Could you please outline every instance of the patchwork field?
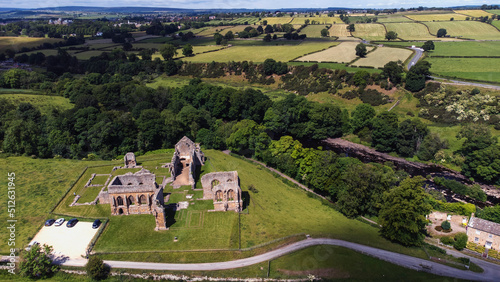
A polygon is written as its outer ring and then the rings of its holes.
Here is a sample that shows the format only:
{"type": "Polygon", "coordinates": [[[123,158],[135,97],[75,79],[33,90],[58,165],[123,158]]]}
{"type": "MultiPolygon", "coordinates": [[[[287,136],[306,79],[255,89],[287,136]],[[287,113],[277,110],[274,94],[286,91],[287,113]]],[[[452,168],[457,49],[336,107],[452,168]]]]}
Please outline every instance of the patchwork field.
{"type": "Polygon", "coordinates": [[[427,27],[425,25],[418,23],[387,23],[385,24],[387,31],[395,31],[398,35],[398,37],[407,40],[434,40],[437,38],[431,35],[428,31],[427,27]]]}
{"type": "Polygon", "coordinates": [[[311,25],[313,20],[314,22],[315,20],[316,24],[326,24],[343,23],[341,19],[338,17],[314,16],[316,17],[293,17],[292,24],[301,24],[299,25],[305,24],[305,20],[309,20],[311,25]]]}
{"type": "Polygon", "coordinates": [[[63,111],[73,108],[74,104],[70,103],[69,99],[59,96],[36,95],[30,94],[23,94],[0,94],[0,99],[2,98],[6,99],[10,102],[17,107],[21,103],[29,103],[36,107],[43,114],[49,113],[53,108],[59,109],[63,111]]]}
{"type": "Polygon", "coordinates": [[[351,65],[358,66],[372,66],[377,68],[382,67],[386,64],[391,61],[396,61],[400,60],[404,62],[411,54],[412,56],[412,51],[404,49],[398,48],[383,47],[379,47],[374,51],[368,54],[365,58],[361,58],[351,65]]]}
{"type": "Polygon", "coordinates": [[[378,17],[378,20],[376,20],[380,23],[387,23],[404,22],[413,22],[412,20],[406,17],[402,16],[389,16],[387,17],[378,17]]]}
{"type": "Polygon", "coordinates": [[[36,47],[44,43],[53,43],[62,41],[62,39],[48,38],[23,37],[0,37],[0,53],[8,49],[11,49],[17,52],[23,47],[31,48],[36,47]]]}
{"type": "Polygon", "coordinates": [[[210,62],[214,61],[218,62],[239,61],[243,61],[264,62],[266,59],[271,58],[280,61],[286,62],[309,53],[315,52],[335,45],[331,42],[301,42],[303,43],[293,46],[288,45],[280,46],[235,46],[215,52],[207,53],[183,59],[184,61],[201,62],[210,62]]]}
{"type": "MultiPolygon", "coordinates": [[[[193,52],[196,56],[196,54],[201,54],[201,53],[215,50],[219,50],[224,48],[226,47],[218,45],[200,46],[196,45],[194,46],[193,47],[193,52]]],[[[152,60],[156,60],[154,59],[159,58],[162,60],[163,60],[163,58],[159,52],[155,52],[152,56],[152,60]]],[[[177,49],[177,55],[173,57],[176,58],[180,58],[185,56],[182,53],[182,48],[178,48],[180,49],[177,49]]]]}
{"type": "Polygon", "coordinates": [[[386,31],[383,25],[381,24],[355,24],[355,32],[351,32],[353,36],[361,38],[365,40],[384,40],[385,38],[386,31]]]}
{"type": "Polygon", "coordinates": [[[446,13],[444,14],[426,14],[406,15],[406,16],[411,19],[417,21],[431,22],[434,21],[450,21],[452,17],[455,21],[465,21],[465,20],[467,16],[459,14],[453,13],[446,13]]]}
{"type": "Polygon", "coordinates": [[[290,22],[294,19],[291,17],[270,17],[266,18],[263,18],[261,21],[262,24],[262,21],[266,20],[268,25],[281,24],[292,23],[290,22]]]}
{"type": "Polygon", "coordinates": [[[500,41],[484,41],[480,42],[476,41],[464,41],[462,42],[435,42],[435,50],[430,53],[430,56],[490,56],[494,55],[498,56],[500,53],[500,41]]]}
{"type": "Polygon", "coordinates": [[[306,34],[307,36],[307,38],[316,38],[321,37],[321,30],[322,30],[328,27],[325,25],[309,25],[300,31],[301,34],[306,34]]]}
{"type": "Polygon", "coordinates": [[[350,37],[352,36],[350,32],[347,29],[348,24],[333,24],[329,30],[330,34],[330,36],[335,36],[340,38],[343,37],[350,37]]]}
{"type": "MultiPolygon", "coordinates": [[[[308,61],[327,62],[331,62],[346,63],[350,62],[356,58],[355,48],[358,42],[344,42],[339,45],[320,52],[315,53],[307,55],[296,60],[299,61],[308,61]]],[[[373,49],[373,47],[367,47],[367,51],[373,49]]]]}
{"type": "Polygon", "coordinates": [[[493,14],[482,10],[454,10],[455,13],[463,14],[468,16],[475,17],[490,16],[493,14]]]}
{"type": "Polygon", "coordinates": [[[500,39],[500,32],[494,27],[488,24],[480,22],[474,21],[460,21],[456,22],[455,21],[451,22],[429,22],[425,23],[429,28],[431,34],[436,34],[439,29],[443,28],[447,30],[447,34],[453,37],[459,37],[482,40],[496,40],[500,39]]]}
{"type": "Polygon", "coordinates": [[[212,36],[216,33],[219,32],[225,28],[226,27],[205,27],[203,28],[191,30],[196,36],[212,36]]]}
{"type": "Polygon", "coordinates": [[[245,24],[245,23],[250,25],[257,24],[255,23],[259,22],[259,18],[255,17],[244,17],[242,18],[238,18],[230,21],[227,23],[234,24],[245,24]]]}
{"type": "Polygon", "coordinates": [[[432,65],[430,70],[433,74],[475,80],[488,81],[500,83],[500,70],[498,66],[500,65],[500,59],[494,58],[429,58],[427,59],[432,65]]]}

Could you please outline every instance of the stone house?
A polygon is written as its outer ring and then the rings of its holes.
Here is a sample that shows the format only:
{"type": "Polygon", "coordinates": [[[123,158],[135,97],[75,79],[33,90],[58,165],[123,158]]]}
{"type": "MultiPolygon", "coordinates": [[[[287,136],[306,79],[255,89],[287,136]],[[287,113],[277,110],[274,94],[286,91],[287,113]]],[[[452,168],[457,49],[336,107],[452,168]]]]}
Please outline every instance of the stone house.
{"type": "Polygon", "coordinates": [[[203,199],[212,199],[214,204],[214,211],[225,211],[232,210],[237,212],[241,211],[242,206],[241,189],[239,185],[239,180],[237,171],[231,171],[227,172],[217,172],[205,174],[201,179],[201,183],[203,188],[203,199]]]}
{"type": "Polygon", "coordinates": [[[500,250],[500,224],[479,218],[475,217],[473,213],[468,223],[467,228],[468,241],[484,246],[488,249],[500,250]]]}
{"type": "Polygon", "coordinates": [[[175,151],[171,161],[172,162],[164,166],[169,168],[174,184],[179,186],[186,185],[190,185],[194,187],[195,183],[195,179],[196,167],[204,165],[205,158],[199,144],[195,143],[187,137],[185,135],[175,146],[175,151]]]}
{"type": "Polygon", "coordinates": [[[135,173],[130,172],[123,175],[114,176],[107,188],[107,192],[100,193],[99,198],[101,204],[106,203],[110,204],[112,215],[149,214],[155,215],[156,223],[156,230],[166,230],[165,219],[163,189],[158,186],[155,181],[155,174],[145,169],[143,169],[135,173]]]}

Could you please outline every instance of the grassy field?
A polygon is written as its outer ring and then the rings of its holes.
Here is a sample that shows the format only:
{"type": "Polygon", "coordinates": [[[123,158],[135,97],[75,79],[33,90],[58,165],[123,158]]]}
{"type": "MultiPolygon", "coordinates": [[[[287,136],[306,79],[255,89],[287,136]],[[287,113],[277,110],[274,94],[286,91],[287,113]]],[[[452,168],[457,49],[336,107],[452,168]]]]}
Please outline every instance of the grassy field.
{"type": "Polygon", "coordinates": [[[498,15],[500,15],[500,10],[496,9],[498,10],[486,10],[486,12],[498,15]]]}
{"type": "Polygon", "coordinates": [[[385,38],[386,31],[383,25],[381,24],[355,24],[355,32],[351,32],[353,36],[361,38],[365,40],[384,40],[385,38]]]}
{"type": "MultiPolygon", "coordinates": [[[[16,195],[16,210],[15,217],[18,221],[16,225],[16,248],[22,248],[32,239],[45,220],[49,217],[48,213],[82,172],[85,166],[109,163],[100,161],[90,162],[61,159],[34,159],[27,157],[9,157],[0,162],[0,170],[5,173],[13,171],[16,175],[15,179],[16,195]]],[[[0,232],[0,253],[6,254],[8,249],[7,242],[8,232],[0,232]]],[[[7,212],[0,213],[0,228],[6,230],[7,218],[7,212]]],[[[7,187],[7,177],[5,176],[0,179],[0,186],[7,187]]],[[[0,196],[7,200],[7,189],[0,189],[0,196]]]]}
{"type": "Polygon", "coordinates": [[[8,49],[11,49],[17,52],[24,47],[30,48],[37,47],[44,43],[53,43],[63,41],[62,39],[50,38],[25,37],[0,37],[0,53],[1,53],[8,49]]]}
{"type": "Polygon", "coordinates": [[[352,36],[350,32],[347,29],[347,24],[333,24],[329,31],[330,32],[330,36],[343,37],[348,37],[352,36]]]}
{"type": "Polygon", "coordinates": [[[494,26],[498,29],[500,29],[500,21],[498,20],[494,21],[492,23],[493,27],[494,26]]]}
{"type": "Polygon", "coordinates": [[[401,281],[404,276],[404,281],[455,281],[451,278],[445,278],[424,272],[420,272],[401,267],[342,247],[325,245],[306,248],[271,261],[270,276],[274,278],[306,278],[309,274],[329,280],[376,281],[401,281]]]}
{"type": "Polygon", "coordinates": [[[447,34],[453,37],[459,37],[482,40],[493,40],[500,39],[500,33],[497,29],[490,25],[485,23],[474,21],[454,21],[452,22],[428,22],[424,23],[429,27],[429,29],[432,34],[436,34],[439,29],[443,28],[447,30],[447,34]]]}
{"type": "Polygon", "coordinates": [[[427,59],[432,65],[430,70],[433,74],[475,80],[489,81],[500,83],[500,70],[498,67],[500,63],[500,59],[496,58],[429,58],[427,59]],[[464,66],[468,66],[465,69],[464,66]]]}
{"type": "Polygon", "coordinates": [[[97,50],[93,51],[87,51],[75,54],[78,60],[87,60],[91,58],[92,57],[101,55],[104,51],[100,50],[97,50]]]}
{"type": "Polygon", "coordinates": [[[493,14],[482,10],[456,10],[453,12],[460,14],[467,15],[465,16],[478,17],[487,16],[489,17],[493,14]]]}
{"type": "Polygon", "coordinates": [[[21,103],[29,103],[39,109],[42,114],[46,114],[55,108],[59,109],[63,111],[73,108],[74,105],[69,102],[69,99],[63,97],[57,96],[48,96],[44,95],[26,94],[20,93],[18,94],[0,94],[0,98],[5,98],[16,106],[17,106],[21,103]]]}
{"type": "Polygon", "coordinates": [[[305,20],[309,20],[310,22],[315,21],[317,25],[318,24],[336,24],[343,23],[340,19],[339,17],[334,17],[317,16],[313,17],[293,17],[292,24],[297,24],[301,25],[305,24],[305,20]]]}
{"type": "Polygon", "coordinates": [[[435,42],[435,50],[430,53],[431,56],[487,56],[496,55],[500,54],[500,42],[496,41],[484,41],[480,42],[476,41],[465,41],[463,42],[435,42]]]}
{"type": "Polygon", "coordinates": [[[450,21],[451,18],[454,18],[455,21],[463,21],[465,20],[467,16],[459,14],[453,13],[446,13],[442,14],[421,14],[407,15],[407,17],[415,21],[427,22],[440,21],[450,21]]]}
{"type": "MultiPolygon", "coordinates": [[[[194,47],[193,45],[193,52],[195,55],[210,51],[222,49],[225,47],[223,46],[218,45],[208,46],[199,46],[195,45],[194,47]]],[[[182,53],[182,49],[177,49],[177,55],[173,58],[183,58],[184,56],[182,53]]],[[[159,52],[157,52],[152,55],[152,60],[156,59],[154,58],[159,58],[163,60],[163,58],[159,52]]],[[[190,57],[193,58],[195,57],[190,57]]]]}
{"type": "Polygon", "coordinates": [[[309,42],[305,41],[298,45],[292,46],[235,46],[218,51],[199,55],[183,59],[182,60],[196,62],[210,62],[214,61],[218,62],[239,61],[244,61],[244,60],[256,62],[263,62],[268,58],[286,62],[306,54],[325,49],[335,44],[331,42],[309,42]]]}
{"type": "Polygon", "coordinates": [[[404,62],[411,54],[412,56],[412,51],[404,49],[398,48],[383,47],[379,47],[374,51],[368,54],[366,58],[362,58],[353,63],[352,65],[359,66],[365,66],[382,67],[386,64],[391,61],[396,61],[400,60],[404,62]]]}
{"type": "Polygon", "coordinates": [[[377,21],[381,23],[396,23],[409,22],[413,22],[412,20],[406,17],[402,16],[389,16],[387,17],[378,17],[378,19],[377,21]]]}
{"type": "Polygon", "coordinates": [[[393,31],[397,33],[399,38],[406,40],[434,40],[437,38],[431,35],[425,25],[418,23],[387,23],[385,24],[387,31],[393,31]]]}
{"type": "MultiPolygon", "coordinates": [[[[310,66],[314,64],[317,64],[320,68],[335,69],[345,70],[349,72],[356,72],[361,70],[360,68],[352,67],[346,67],[345,64],[335,63],[319,63],[299,62],[290,62],[287,64],[292,65],[299,65],[310,66]]],[[[381,71],[382,70],[376,69],[361,69],[371,73],[380,73],[381,71]]]]}
{"type": "MultiPolygon", "coordinates": [[[[225,29],[228,29],[225,27],[206,27],[196,30],[198,32],[193,31],[193,34],[194,32],[196,36],[213,36],[215,33],[220,32],[225,29]]],[[[225,34],[225,32],[222,33],[225,34]]]]}
{"type": "MultiPolygon", "coordinates": [[[[301,61],[305,61],[328,62],[349,63],[357,57],[356,55],[355,48],[358,42],[342,42],[340,45],[315,53],[307,55],[296,60],[301,61]]],[[[367,47],[367,51],[373,49],[373,47],[367,47]]]]}
{"type": "Polygon", "coordinates": [[[267,18],[261,18],[263,19],[259,22],[261,23],[265,20],[266,20],[268,25],[281,24],[292,23],[290,22],[294,19],[291,17],[269,17],[267,18]]]}
{"type": "Polygon", "coordinates": [[[165,43],[173,40],[172,39],[171,37],[158,37],[154,38],[148,38],[137,42],[144,43],[165,43]]]}
{"type": "Polygon", "coordinates": [[[328,27],[325,25],[309,25],[300,31],[301,34],[306,34],[307,36],[307,38],[316,38],[321,37],[321,30],[322,30],[328,27]]]}

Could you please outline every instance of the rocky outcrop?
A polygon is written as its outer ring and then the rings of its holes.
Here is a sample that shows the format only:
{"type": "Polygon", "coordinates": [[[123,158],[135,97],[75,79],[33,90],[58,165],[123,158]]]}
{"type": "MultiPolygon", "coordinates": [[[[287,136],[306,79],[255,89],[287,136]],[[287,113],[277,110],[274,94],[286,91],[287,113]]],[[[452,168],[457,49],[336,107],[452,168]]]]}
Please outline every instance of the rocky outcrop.
{"type": "Polygon", "coordinates": [[[398,169],[406,171],[411,175],[421,175],[425,177],[428,175],[444,177],[448,179],[453,179],[470,185],[473,184],[479,184],[487,195],[496,199],[492,202],[500,202],[500,190],[494,186],[470,181],[469,179],[458,172],[437,164],[427,164],[408,161],[402,158],[395,157],[388,154],[379,152],[366,146],[348,141],[340,138],[329,138],[322,141],[322,143],[326,148],[347,156],[357,158],[364,162],[372,162],[381,163],[390,162],[398,169]]]}

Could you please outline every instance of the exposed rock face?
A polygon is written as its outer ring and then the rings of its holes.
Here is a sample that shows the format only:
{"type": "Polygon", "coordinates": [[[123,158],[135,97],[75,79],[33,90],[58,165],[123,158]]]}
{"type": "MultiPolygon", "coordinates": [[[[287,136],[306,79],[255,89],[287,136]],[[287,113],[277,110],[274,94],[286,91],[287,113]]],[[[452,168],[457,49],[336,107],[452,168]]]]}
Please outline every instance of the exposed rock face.
{"type": "Polygon", "coordinates": [[[347,156],[357,158],[364,162],[369,162],[384,163],[388,161],[393,163],[396,168],[403,170],[412,175],[421,175],[425,177],[427,175],[438,176],[459,181],[468,184],[479,184],[483,190],[488,196],[488,200],[495,202],[500,202],[500,190],[491,185],[487,185],[471,181],[460,173],[437,164],[426,164],[408,161],[402,158],[394,157],[388,154],[379,152],[366,146],[338,138],[329,138],[322,141],[326,148],[347,156]]]}

